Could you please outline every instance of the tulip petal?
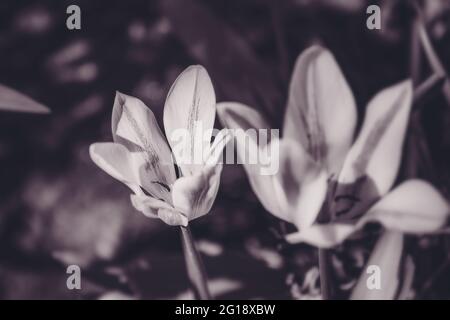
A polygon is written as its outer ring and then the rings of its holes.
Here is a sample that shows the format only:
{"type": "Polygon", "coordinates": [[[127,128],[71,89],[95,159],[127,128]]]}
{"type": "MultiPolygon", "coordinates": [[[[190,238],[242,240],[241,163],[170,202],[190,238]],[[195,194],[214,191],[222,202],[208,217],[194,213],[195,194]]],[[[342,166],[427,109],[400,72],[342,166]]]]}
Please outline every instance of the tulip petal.
{"type": "Polygon", "coordinates": [[[167,224],[173,226],[187,226],[188,222],[188,218],[176,210],[171,206],[165,202],[154,198],[149,196],[143,195],[138,196],[136,195],[131,195],[131,201],[136,210],[142,212],[146,216],[150,218],[158,218],[167,224]]]}
{"type": "Polygon", "coordinates": [[[158,209],[173,209],[172,207],[163,201],[146,195],[139,195],[131,194],[130,197],[131,202],[135,209],[141,212],[146,216],[150,218],[158,218],[158,209]]]}
{"type": "Polygon", "coordinates": [[[391,300],[395,298],[399,284],[399,270],[403,248],[403,235],[399,232],[387,231],[381,236],[376,245],[367,264],[366,268],[363,272],[351,295],[351,300],[391,300]],[[379,288],[376,287],[377,283],[370,283],[377,281],[377,271],[379,271],[379,288]],[[370,266],[375,267],[371,272],[370,266]]]}
{"type": "Polygon", "coordinates": [[[205,153],[209,151],[212,131],[215,119],[216,107],[215,92],[210,78],[207,72],[202,66],[197,65],[189,67],[178,76],[170,90],[165,103],[164,112],[164,126],[167,137],[174,154],[175,159],[183,174],[184,175],[191,175],[201,171],[205,153]]]}
{"type": "Polygon", "coordinates": [[[305,242],[315,246],[329,248],[341,243],[352,234],[358,230],[363,228],[366,224],[374,222],[380,223],[386,229],[404,233],[419,234],[433,233],[444,226],[450,213],[448,204],[435,188],[426,182],[419,180],[409,180],[400,185],[374,205],[356,224],[333,223],[327,224],[317,224],[299,232],[287,235],[286,240],[291,243],[305,242]]]}
{"type": "Polygon", "coordinates": [[[352,147],[344,163],[338,182],[336,197],[350,196],[360,201],[341,216],[352,217],[359,215],[371,204],[389,191],[396,178],[401,159],[402,147],[409,118],[412,100],[412,86],[410,81],[405,81],[381,91],[369,102],[366,112],[365,120],[358,138],[352,147]],[[354,184],[354,188],[350,192],[348,187],[354,184]]]}
{"type": "Polygon", "coordinates": [[[172,197],[174,205],[179,211],[186,213],[187,217],[192,220],[208,213],[210,210],[217,195],[220,182],[220,176],[223,165],[219,162],[224,148],[231,139],[231,135],[227,129],[223,129],[217,135],[210,149],[209,155],[201,172],[193,175],[179,178],[173,186],[172,197]]]}
{"type": "Polygon", "coordinates": [[[159,218],[164,222],[169,225],[174,226],[185,226],[185,228],[188,224],[188,218],[176,210],[172,209],[159,209],[158,212],[158,218],[159,218]]]}
{"type": "Polygon", "coordinates": [[[137,194],[141,194],[142,192],[139,186],[139,178],[133,170],[133,163],[130,152],[122,145],[115,143],[108,142],[106,143],[95,143],[90,146],[89,150],[90,156],[94,163],[111,176],[125,184],[137,194]]]}
{"type": "MultiPolygon", "coordinates": [[[[274,186],[274,175],[269,175],[261,174],[264,168],[257,159],[260,153],[260,148],[265,147],[262,145],[258,145],[257,140],[258,131],[264,129],[269,131],[270,127],[264,118],[255,110],[243,104],[234,102],[223,102],[217,104],[217,111],[220,121],[224,127],[234,130],[234,134],[236,145],[238,160],[243,165],[252,188],[254,192],[266,210],[284,220],[291,222],[289,216],[284,214],[281,209],[276,198],[274,197],[275,193],[274,186]]],[[[264,143],[269,141],[261,141],[264,143]]]]}
{"type": "Polygon", "coordinates": [[[332,224],[315,224],[301,231],[294,233],[289,234],[285,237],[287,242],[292,244],[301,243],[305,243],[321,248],[331,248],[341,243],[357,230],[356,226],[354,225],[339,223],[334,223],[332,224]]]}
{"type": "Polygon", "coordinates": [[[293,140],[283,139],[282,140],[274,139],[268,147],[272,148],[271,154],[272,160],[279,161],[279,169],[274,180],[275,192],[283,212],[289,215],[290,221],[296,225],[299,230],[309,227],[315,220],[323,204],[327,189],[327,175],[320,165],[313,161],[299,143],[293,140]]]}
{"type": "Polygon", "coordinates": [[[355,101],[351,90],[335,59],[330,51],[318,46],[312,46],[301,54],[296,62],[290,84],[288,100],[284,121],[283,136],[300,142],[316,161],[323,164],[328,170],[330,174],[337,174],[341,168],[346,155],[352,143],[357,116],[355,101]]]}
{"type": "Polygon", "coordinates": [[[189,221],[195,219],[208,213],[212,206],[217,194],[220,182],[220,176],[222,169],[222,164],[216,165],[206,165],[201,172],[192,175],[179,178],[174,184],[172,190],[172,199],[175,209],[186,215],[189,221]]]}
{"type": "Polygon", "coordinates": [[[235,102],[221,102],[217,104],[217,112],[220,121],[224,127],[231,129],[240,129],[244,130],[253,129],[257,130],[264,129],[270,129],[270,126],[264,117],[258,112],[254,109],[241,103],[235,102]]]}
{"type": "Polygon", "coordinates": [[[166,194],[165,187],[160,186],[169,186],[175,181],[176,177],[171,152],[152,112],[143,102],[138,99],[118,92],[114,104],[112,120],[112,128],[114,141],[124,145],[133,155],[134,160],[139,166],[139,182],[144,189],[156,197],[161,198],[166,194]]]}
{"type": "Polygon", "coordinates": [[[387,229],[399,231],[406,233],[426,233],[433,232],[444,226],[450,212],[448,204],[441,194],[430,184],[421,180],[409,180],[400,185],[384,197],[370,209],[365,218],[365,219],[379,222],[387,229]]]}

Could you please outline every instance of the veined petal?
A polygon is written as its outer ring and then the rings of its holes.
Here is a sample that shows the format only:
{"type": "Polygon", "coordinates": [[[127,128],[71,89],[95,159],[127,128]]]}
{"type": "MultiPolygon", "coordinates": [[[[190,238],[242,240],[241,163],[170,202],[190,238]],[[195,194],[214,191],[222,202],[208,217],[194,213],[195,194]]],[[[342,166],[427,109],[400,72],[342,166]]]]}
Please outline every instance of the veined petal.
{"type": "Polygon", "coordinates": [[[185,214],[189,221],[195,219],[208,213],[212,206],[217,194],[220,182],[220,176],[222,169],[222,164],[216,165],[206,165],[201,172],[188,176],[177,179],[172,188],[172,199],[175,209],[185,214]]]}
{"type": "Polygon", "coordinates": [[[136,210],[140,211],[146,216],[150,218],[158,218],[167,224],[173,226],[187,226],[188,222],[188,218],[176,210],[170,205],[163,201],[154,198],[149,196],[143,195],[138,196],[136,195],[131,195],[131,201],[136,210]]]}
{"type": "Polygon", "coordinates": [[[363,270],[360,278],[351,295],[351,300],[390,300],[394,299],[396,294],[399,283],[399,269],[401,261],[403,248],[403,235],[399,232],[387,231],[381,236],[376,245],[367,264],[367,267],[363,270]],[[379,279],[379,288],[371,289],[369,285],[378,285],[370,282],[375,282],[379,279]],[[375,267],[372,271],[368,270],[369,266],[375,267]],[[377,280],[375,272],[379,272],[377,280]],[[372,280],[370,278],[372,274],[372,280]]]}
{"type": "Polygon", "coordinates": [[[267,133],[270,129],[270,127],[264,118],[255,110],[245,105],[234,102],[223,102],[217,104],[217,112],[221,123],[225,127],[233,130],[239,163],[243,164],[251,186],[256,195],[266,210],[282,219],[291,222],[290,216],[283,212],[275,196],[274,183],[275,174],[262,174],[270,167],[270,163],[262,163],[259,158],[261,153],[260,150],[266,146],[271,140],[271,134],[266,133],[267,141],[260,140],[258,143],[258,133],[265,129],[267,133]]]}
{"type": "Polygon", "coordinates": [[[225,147],[230,140],[231,136],[227,129],[223,129],[217,135],[209,151],[208,157],[203,168],[200,172],[190,176],[181,177],[174,183],[172,191],[172,197],[174,205],[177,209],[186,214],[190,221],[208,213],[210,210],[216,197],[219,188],[221,171],[223,166],[220,162],[222,153],[225,147]]]}
{"type": "Polygon", "coordinates": [[[388,192],[396,178],[401,159],[402,147],[409,118],[412,101],[412,86],[410,81],[405,81],[381,91],[369,102],[366,112],[365,120],[360,133],[355,143],[349,152],[338,180],[337,197],[349,194],[349,185],[355,184],[358,180],[364,184],[371,183],[371,187],[364,186],[360,183],[354,188],[352,196],[360,201],[345,215],[349,217],[358,215],[374,201],[388,192]]]}
{"type": "Polygon", "coordinates": [[[288,100],[284,121],[283,136],[300,142],[313,158],[327,168],[330,174],[337,174],[341,168],[346,155],[352,143],[357,116],[355,101],[350,88],[335,59],[330,51],[318,46],[312,46],[303,52],[296,61],[290,84],[288,100]]]}
{"type": "Polygon", "coordinates": [[[287,235],[286,240],[291,243],[305,242],[315,246],[329,248],[341,243],[357,230],[361,229],[368,223],[375,222],[379,223],[389,230],[405,233],[420,234],[425,234],[433,232],[444,226],[450,213],[449,205],[446,201],[433,186],[424,181],[418,180],[409,180],[400,185],[374,205],[357,223],[353,224],[336,223],[324,224],[317,224],[299,232],[287,235]]]}
{"type": "Polygon", "coordinates": [[[94,163],[111,176],[125,184],[137,194],[141,194],[142,192],[139,185],[139,179],[134,170],[130,152],[123,146],[119,144],[110,142],[104,143],[95,143],[90,146],[89,150],[90,156],[94,163]]]}
{"type": "Polygon", "coordinates": [[[281,211],[289,215],[290,221],[296,225],[299,230],[309,227],[315,220],[323,204],[327,188],[327,175],[320,165],[313,161],[299,143],[293,140],[283,139],[282,140],[274,139],[269,146],[272,150],[271,152],[272,162],[277,161],[279,164],[279,168],[272,167],[277,170],[276,177],[274,180],[275,194],[282,209],[281,211]]]}
{"type": "Polygon", "coordinates": [[[174,209],[170,205],[163,201],[146,195],[139,195],[131,194],[130,197],[131,202],[135,209],[141,212],[146,216],[152,218],[158,218],[158,209],[174,209]]]}
{"type": "Polygon", "coordinates": [[[171,152],[167,143],[158,125],[153,113],[143,102],[138,99],[118,92],[114,104],[112,120],[112,128],[114,141],[124,145],[133,155],[134,161],[138,164],[139,180],[141,186],[156,197],[161,197],[160,192],[153,194],[155,190],[159,190],[161,185],[168,186],[175,182],[176,177],[171,152]],[[160,184],[156,188],[155,184],[160,184]]]}
{"type": "Polygon", "coordinates": [[[200,171],[205,154],[209,149],[216,110],[215,92],[210,78],[207,72],[202,66],[197,65],[189,67],[178,76],[171,88],[166,99],[164,110],[164,126],[167,138],[172,149],[177,163],[184,175],[191,175],[200,171]]]}

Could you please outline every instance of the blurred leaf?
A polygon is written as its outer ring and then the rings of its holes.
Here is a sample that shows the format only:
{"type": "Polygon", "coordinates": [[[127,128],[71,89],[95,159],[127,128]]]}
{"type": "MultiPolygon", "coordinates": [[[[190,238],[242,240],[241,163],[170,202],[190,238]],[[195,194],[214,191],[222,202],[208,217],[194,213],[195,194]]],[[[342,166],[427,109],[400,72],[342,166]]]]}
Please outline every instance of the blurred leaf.
{"type": "Polygon", "coordinates": [[[25,95],[5,86],[0,84],[0,110],[11,111],[16,112],[39,113],[49,113],[50,111],[48,108],[26,96],[25,95]]]}
{"type": "Polygon", "coordinates": [[[399,283],[398,277],[403,247],[403,234],[398,232],[388,232],[390,231],[384,233],[378,241],[367,264],[365,269],[363,269],[362,274],[351,296],[351,300],[390,300],[394,299],[399,283]],[[376,274],[366,272],[369,266],[375,266],[379,268],[380,274],[380,289],[375,288],[369,289],[368,283],[369,277],[374,276],[376,274]]]}
{"type": "Polygon", "coordinates": [[[413,285],[415,272],[415,265],[413,260],[411,256],[408,255],[405,259],[405,261],[403,269],[403,276],[402,285],[399,293],[397,299],[400,300],[406,300],[413,299],[415,294],[413,289],[413,285]]]}

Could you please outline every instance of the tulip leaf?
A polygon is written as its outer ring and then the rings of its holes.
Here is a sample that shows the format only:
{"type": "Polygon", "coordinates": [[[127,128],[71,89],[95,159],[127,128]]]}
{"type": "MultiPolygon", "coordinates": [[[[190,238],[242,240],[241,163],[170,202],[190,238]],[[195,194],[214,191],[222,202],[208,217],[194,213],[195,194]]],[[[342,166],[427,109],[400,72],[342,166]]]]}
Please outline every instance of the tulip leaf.
{"type": "Polygon", "coordinates": [[[403,248],[403,233],[388,231],[381,236],[376,245],[366,266],[363,270],[359,280],[354,289],[351,296],[351,300],[390,300],[394,299],[398,289],[399,283],[399,271],[403,248]]]}
{"type": "Polygon", "coordinates": [[[15,90],[0,84],[0,110],[7,111],[15,112],[34,113],[49,113],[50,111],[47,107],[35,101],[29,97],[15,90]]]}

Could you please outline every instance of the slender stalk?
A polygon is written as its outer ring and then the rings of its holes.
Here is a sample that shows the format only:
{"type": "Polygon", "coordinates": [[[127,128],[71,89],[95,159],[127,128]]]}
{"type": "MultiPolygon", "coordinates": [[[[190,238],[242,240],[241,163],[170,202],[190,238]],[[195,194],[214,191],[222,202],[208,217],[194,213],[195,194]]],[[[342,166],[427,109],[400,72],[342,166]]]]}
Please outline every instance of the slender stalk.
{"type": "Polygon", "coordinates": [[[330,279],[331,281],[329,266],[329,254],[327,249],[318,248],[318,252],[319,268],[320,278],[320,282],[322,298],[324,300],[328,300],[332,299],[332,293],[331,284],[330,279]]]}
{"type": "Polygon", "coordinates": [[[211,296],[208,288],[207,281],[207,277],[200,255],[197,250],[189,227],[181,227],[181,233],[182,243],[186,264],[187,271],[189,279],[191,283],[194,294],[197,299],[204,300],[211,300],[211,296]]]}

